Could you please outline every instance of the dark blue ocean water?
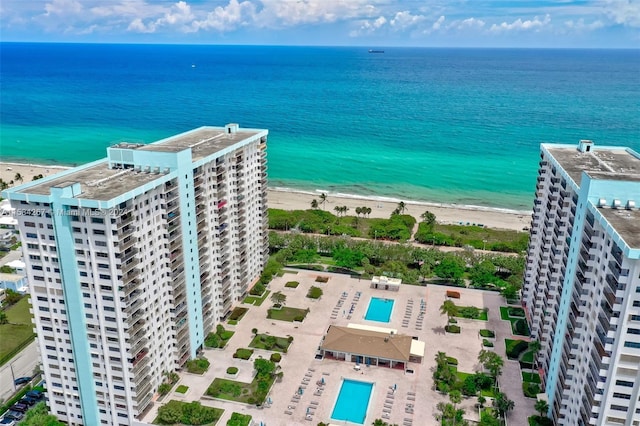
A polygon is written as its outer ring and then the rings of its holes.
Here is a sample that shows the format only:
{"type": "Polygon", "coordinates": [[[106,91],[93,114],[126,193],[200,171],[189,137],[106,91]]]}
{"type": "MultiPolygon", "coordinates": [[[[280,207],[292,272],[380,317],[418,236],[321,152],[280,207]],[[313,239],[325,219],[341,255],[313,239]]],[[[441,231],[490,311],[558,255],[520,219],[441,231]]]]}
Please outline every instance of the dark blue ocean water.
{"type": "Polygon", "coordinates": [[[591,139],[601,145],[626,145],[640,151],[640,50],[552,50],[387,48],[384,54],[371,54],[364,48],[304,47],[47,44],[0,43],[0,155],[4,161],[26,160],[35,163],[78,164],[105,156],[105,147],[121,140],[148,142],[196,127],[237,122],[243,127],[269,128],[269,173],[271,186],[427,201],[528,209],[532,200],[540,142],[576,143],[580,139],[591,139]]]}

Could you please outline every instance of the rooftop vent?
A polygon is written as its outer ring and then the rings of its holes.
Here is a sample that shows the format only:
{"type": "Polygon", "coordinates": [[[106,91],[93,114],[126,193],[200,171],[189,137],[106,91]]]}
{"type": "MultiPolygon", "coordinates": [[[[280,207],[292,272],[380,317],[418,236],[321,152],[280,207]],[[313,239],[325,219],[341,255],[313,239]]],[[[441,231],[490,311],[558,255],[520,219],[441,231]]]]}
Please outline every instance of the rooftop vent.
{"type": "Polygon", "coordinates": [[[616,199],[614,199],[613,202],[612,207],[614,208],[618,208],[622,205],[621,204],[620,200],[616,199]]]}
{"type": "Polygon", "coordinates": [[[635,208],[636,204],[634,200],[628,200],[626,204],[626,208],[628,209],[632,209],[635,208]]]}
{"type": "Polygon", "coordinates": [[[580,140],[578,147],[578,151],[585,153],[586,152],[590,152],[592,149],[594,144],[593,141],[589,140],[580,140]]]}
{"type": "Polygon", "coordinates": [[[598,207],[603,207],[607,205],[607,203],[606,199],[602,198],[600,198],[598,202],[598,207]]]}

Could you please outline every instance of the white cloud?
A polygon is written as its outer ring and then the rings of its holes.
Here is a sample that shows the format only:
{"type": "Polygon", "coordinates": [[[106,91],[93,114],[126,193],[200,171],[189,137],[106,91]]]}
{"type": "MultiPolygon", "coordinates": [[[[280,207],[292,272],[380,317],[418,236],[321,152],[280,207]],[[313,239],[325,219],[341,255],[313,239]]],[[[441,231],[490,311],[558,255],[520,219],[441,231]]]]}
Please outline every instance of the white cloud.
{"type": "Polygon", "coordinates": [[[631,27],[640,27],[640,0],[605,0],[603,7],[606,15],[615,23],[631,27]]]}
{"type": "Polygon", "coordinates": [[[536,16],[531,20],[527,20],[523,21],[520,17],[511,23],[503,22],[500,24],[493,24],[489,30],[493,32],[516,31],[520,31],[537,30],[550,24],[551,18],[549,14],[548,14],[542,19],[536,16]]]}
{"type": "Polygon", "coordinates": [[[393,18],[389,22],[390,26],[395,29],[399,31],[407,29],[416,26],[422,22],[427,18],[423,15],[414,15],[408,11],[404,11],[400,12],[397,12],[393,18]]]}
{"type": "Polygon", "coordinates": [[[383,15],[374,20],[365,20],[361,22],[360,27],[356,30],[351,31],[349,34],[352,37],[358,37],[363,35],[367,35],[371,34],[375,32],[386,25],[388,21],[383,15]]]}
{"type": "Polygon", "coordinates": [[[46,3],[44,7],[46,16],[51,16],[55,15],[62,16],[77,15],[81,14],[83,8],[82,4],[78,1],[72,0],[53,0],[52,2],[46,3]]]}
{"type": "Polygon", "coordinates": [[[456,20],[451,22],[446,28],[450,28],[459,30],[468,29],[479,29],[483,28],[486,24],[484,20],[473,17],[462,20],[456,20]]]}
{"type": "Polygon", "coordinates": [[[190,31],[208,30],[211,29],[222,32],[235,30],[239,27],[247,24],[252,21],[255,14],[255,5],[249,1],[238,2],[237,0],[230,0],[228,4],[224,7],[220,6],[217,7],[206,15],[205,19],[200,20],[196,20],[192,22],[190,31]]]}
{"type": "Polygon", "coordinates": [[[183,26],[192,22],[194,18],[194,16],[189,5],[184,1],[180,1],[170,6],[172,7],[166,9],[161,17],[146,23],[141,18],[135,18],[128,26],[128,31],[146,33],[151,33],[155,32],[160,28],[170,26],[183,26]]]}
{"type": "Polygon", "coordinates": [[[433,29],[431,30],[439,30],[446,19],[444,15],[441,15],[436,22],[434,22],[431,28],[433,29]]]}
{"type": "Polygon", "coordinates": [[[569,20],[564,22],[564,25],[569,29],[579,31],[591,31],[601,28],[605,25],[601,20],[597,20],[592,22],[588,24],[585,22],[583,18],[580,18],[576,20],[569,20]]]}

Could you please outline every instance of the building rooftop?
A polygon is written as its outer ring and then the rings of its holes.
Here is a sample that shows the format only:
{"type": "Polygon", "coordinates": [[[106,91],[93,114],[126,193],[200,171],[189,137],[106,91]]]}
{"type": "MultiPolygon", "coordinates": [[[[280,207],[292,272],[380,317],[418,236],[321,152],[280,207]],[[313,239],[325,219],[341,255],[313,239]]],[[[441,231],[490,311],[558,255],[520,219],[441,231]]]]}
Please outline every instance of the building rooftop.
{"type": "MultiPolygon", "coordinates": [[[[50,195],[51,188],[67,186],[76,183],[80,183],[81,193],[76,198],[106,201],[160,178],[169,169],[157,167],[147,172],[129,168],[123,169],[109,168],[109,161],[106,159],[89,166],[82,166],[63,173],[60,177],[40,182],[17,191],[21,193],[41,195],[50,195]]],[[[190,149],[193,162],[203,159],[262,132],[264,130],[250,129],[241,129],[235,124],[230,124],[225,127],[203,127],[148,144],[122,142],[110,147],[115,148],[138,151],[163,152],[175,153],[190,149]]]]}
{"type": "Polygon", "coordinates": [[[547,150],[558,162],[574,181],[579,185],[583,171],[595,179],[613,180],[640,181],[640,159],[628,151],[623,148],[616,147],[612,148],[604,147],[595,147],[591,150],[587,152],[581,152],[575,147],[570,147],[566,145],[554,146],[550,144],[544,144],[547,150]]]}
{"type": "Polygon", "coordinates": [[[371,357],[402,361],[408,361],[410,357],[412,337],[406,335],[390,334],[373,331],[354,328],[337,326],[331,325],[328,331],[321,346],[325,350],[344,352],[363,355],[371,357]]]}
{"type": "Polygon", "coordinates": [[[627,244],[631,248],[640,249],[640,209],[626,209],[604,208],[599,208],[598,210],[602,215],[613,227],[620,236],[627,244]]]}
{"type": "Polygon", "coordinates": [[[18,282],[26,279],[24,276],[16,274],[2,273],[0,273],[0,281],[3,282],[18,282]]]}
{"type": "Polygon", "coordinates": [[[238,129],[232,133],[225,132],[225,128],[202,127],[193,131],[171,137],[158,142],[146,145],[141,145],[136,149],[149,151],[172,152],[179,152],[186,149],[191,148],[193,160],[197,161],[242,141],[258,134],[261,130],[249,129],[238,129]]]}
{"type": "Polygon", "coordinates": [[[62,175],[56,179],[55,177],[51,180],[22,189],[18,192],[30,194],[45,195],[49,195],[52,188],[67,186],[76,183],[80,183],[82,192],[77,198],[106,201],[140,186],[157,179],[163,175],[136,172],[132,169],[110,169],[106,160],[90,167],[74,169],[73,173],[62,175]]]}

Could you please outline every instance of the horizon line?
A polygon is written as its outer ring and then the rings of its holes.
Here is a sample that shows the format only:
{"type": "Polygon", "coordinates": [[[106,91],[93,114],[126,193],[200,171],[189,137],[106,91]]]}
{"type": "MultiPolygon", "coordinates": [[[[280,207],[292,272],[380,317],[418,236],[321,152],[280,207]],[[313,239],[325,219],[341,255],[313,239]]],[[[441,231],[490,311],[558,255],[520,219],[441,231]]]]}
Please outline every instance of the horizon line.
{"type": "Polygon", "coordinates": [[[235,43],[227,44],[212,43],[156,42],[127,42],[113,41],[109,42],[99,41],[24,41],[14,40],[8,41],[2,40],[0,45],[7,44],[48,44],[85,45],[139,45],[150,46],[154,45],[161,46],[209,46],[232,47],[290,47],[313,48],[352,48],[373,49],[377,48],[392,49],[446,49],[501,50],[511,49],[514,50],[621,50],[640,51],[640,47],[591,47],[559,46],[552,47],[544,46],[415,46],[393,45],[314,45],[270,44],[235,43]]]}

